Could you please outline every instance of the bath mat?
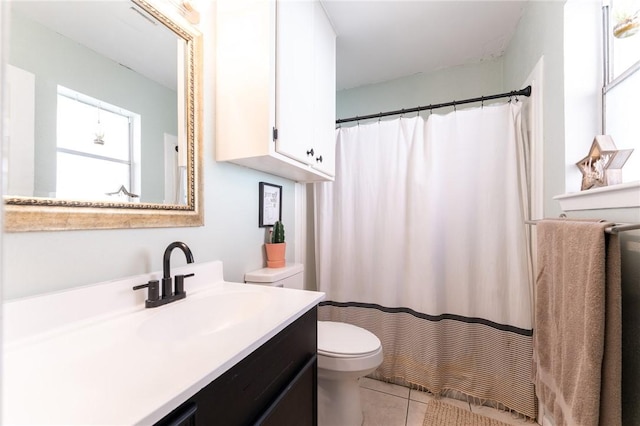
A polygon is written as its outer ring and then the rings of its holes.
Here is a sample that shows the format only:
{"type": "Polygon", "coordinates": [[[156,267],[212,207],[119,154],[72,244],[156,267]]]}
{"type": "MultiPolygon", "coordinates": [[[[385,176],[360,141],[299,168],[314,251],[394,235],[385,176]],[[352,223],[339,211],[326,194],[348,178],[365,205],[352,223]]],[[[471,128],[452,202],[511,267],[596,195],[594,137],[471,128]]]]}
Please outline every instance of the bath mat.
{"type": "Polygon", "coordinates": [[[477,414],[437,400],[433,400],[428,403],[425,417],[423,422],[423,426],[509,426],[508,424],[494,419],[477,414]]]}

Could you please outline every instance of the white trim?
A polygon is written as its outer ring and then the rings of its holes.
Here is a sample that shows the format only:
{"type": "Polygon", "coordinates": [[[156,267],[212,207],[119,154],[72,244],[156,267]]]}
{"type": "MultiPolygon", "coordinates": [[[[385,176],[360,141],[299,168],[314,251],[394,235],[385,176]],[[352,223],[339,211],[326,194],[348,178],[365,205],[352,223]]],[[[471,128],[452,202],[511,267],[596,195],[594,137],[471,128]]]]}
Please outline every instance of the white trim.
{"type": "MultiPolygon", "coordinates": [[[[7,131],[8,120],[5,116],[6,101],[5,78],[6,69],[8,37],[8,2],[0,1],[0,86],[3,90],[0,90],[0,194],[4,195],[5,191],[5,180],[7,171],[3,161],[5,148],[8,142],[5,132],[7,131]]],[[[3,280],[5,268],[3,267],[4,261],[3,249],[4,223],[4,206],[0,206],[0,342],[4,342],[3,331],[4,327],[3,298],[3,280]]],[[[2,377],[5,377],[3,373],[3,345],[0,345],[0,419],[3,418],[2,402],[4,399],[2,395],[3,390],[2,377]]]]}
{"type": "Polygon", "coordinates": [[[597,188],[579,192],[559,195],[552,198],[558,201],[563,211],[591,210],[600,209],[633,208],[640,208],[640,181],[636,181],[622,184],[597,188]]]}
{"type": "MultiPolygon", "coordinates": [[[[541,219],[544,215],[544,163],[543,158],[544,138],[543,115],[543,93],[544,83],[543,79],[544,63],[544,57],[542,55],[521,87],[531,86],[532,92],[527,102],[529,102],[528,115],[526,119],[529,132],[530,156],[530,208],[530,219],[541,219]]],[[[531,244],[532,270],[537,271],[537,260],[535,255],[537,243],[535,231],[531,234],[531,244]]],[[[538,424],[544,424],[544,405],[539,401],[538,424]]],[[[531,295],[535,301],[535,291],[532,282],[531,295]]],[[[532,322],[535,314],[532,309],[532,322]]]]}
{"type": "Polygon", "coordinates": [[[294,198],[295,196],[294,206],[295,238],[294,262],[304,264],[306,257],[306,246],[307,238],[306,234],[307,224],[307,217],[306,184],[297,182],[294,185],[294,198]]]}
{"type": "Polygon", "coordinates": [[[544,212],[544,173],[543,148],[544,144],[543,109],[543,85],[544,56],[541,56],[528,77],[521,87],[525,87],[531,84],[532,90],[529,100],[530,104],[529,115],[527,119],[530,132],[531,176],[530,198],[531,202],[530,209],[531,215],[531,219],[539,219],[543,218],[544,212]]]}
{"type": "Polygon", "coordinates": [[[612,89],[640,70],[640,60],[639,60],[619,76],[604,86],[603,91],[605,95],[612,89]]]}

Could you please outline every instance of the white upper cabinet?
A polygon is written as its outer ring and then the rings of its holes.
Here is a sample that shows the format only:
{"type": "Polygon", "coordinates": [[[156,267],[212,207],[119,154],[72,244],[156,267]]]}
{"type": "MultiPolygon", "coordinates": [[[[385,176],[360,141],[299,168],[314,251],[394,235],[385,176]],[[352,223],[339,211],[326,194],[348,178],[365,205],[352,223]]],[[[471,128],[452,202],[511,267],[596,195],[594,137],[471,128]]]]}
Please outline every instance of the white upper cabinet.
{"type": "Polygon", "coordinates": [[[336,104],[336,49],[335,45],[336,35],[320,3],[315,1],[314,6],[314,97],[315,101],[314,118],[314,146],[315,156],[312,160],[315,167],[331,176],[335,176],[336,104]]]}
{"type": "Polygon", "coordinates": [[[224,0],[217,2],[216,155],[217,161],[229,161],[301,182],[333,180],[335,166],[335,33],[319,1],[282,1],[224,0]]]}

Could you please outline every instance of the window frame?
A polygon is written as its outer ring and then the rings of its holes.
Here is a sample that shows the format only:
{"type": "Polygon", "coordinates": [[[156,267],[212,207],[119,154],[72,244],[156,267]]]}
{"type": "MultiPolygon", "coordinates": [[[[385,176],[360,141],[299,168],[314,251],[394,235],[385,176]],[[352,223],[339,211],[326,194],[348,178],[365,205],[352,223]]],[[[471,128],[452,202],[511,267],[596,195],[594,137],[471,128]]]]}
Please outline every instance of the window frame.
{"type": "MultiPolygon", "coordinates": [[[[137,197],[127,196],[127,202],[140,202],[141,191],[140,184],[139,167],[136,166],[136,159],[138,156],[136,150],[136,145],[137,141],[135,127],[140,121],[139,115],[122,108],[66,87],[58,84],[57,91],[57,97],[62,96],[75,101],[79,102],[92,108],[99,108],[100,110],[119,115],[126,118],[128,123],[127,135],[128,133],[127,160],[63,147],[61,147],[56,139],[56,155],[60,153],[97,160],[126,165],[128,170],[128,191],[139,196],[137,197]]],[[[58,192],[58,182],[56,182],[56,192],[58,192]]]]}
{"type": "Polygon", "coordinates": [[[614,72],[612,71],[613,65],[612,57],[613,47],[613,35],[611,25],[611,0],[602,0],[603,20],[603,76],[602,99],[602,130],[603,134],[607,134],[607,94],[614,88],[626,80],[640,70],[640,59],[616,77],[612,77],[614,72]]]}

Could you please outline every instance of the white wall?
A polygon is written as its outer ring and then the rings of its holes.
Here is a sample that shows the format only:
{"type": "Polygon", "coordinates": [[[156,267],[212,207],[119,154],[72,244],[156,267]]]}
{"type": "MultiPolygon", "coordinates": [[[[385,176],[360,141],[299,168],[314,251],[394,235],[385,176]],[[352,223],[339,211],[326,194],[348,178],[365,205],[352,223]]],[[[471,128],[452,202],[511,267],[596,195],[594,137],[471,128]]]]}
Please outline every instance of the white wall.
{"type": "Polygon", "coordinates": [[[552,200],[553,196],[580,190],[581,175],[575,163],[585,156],[595,136],[601,133],[601,106],[600,89],[602,81],[601,0],[570,0],[566,1],[544,1],[528,2],[525,13],[504,56],[504,79],[507,86],[518,84],[524,80],[540,57],[544,56],[544,155],[544,211],[546,217],[557,217],[560,212],[559,204],[552,200]]]}
{"type": "MultiPolygon", "coordinates": [[[[505,89],[503,85],[502,66],[502,60],[498,59],[470,65],[449,68],[429,73],[422,73],[397,79],[383,83],[338,91],[336,113],[338,118],[344,118],[360,115],[374,114],[381,112],[421,106],[498,93],[504,90],[514,90],[518,87],[505,89]]],[[[436,113],[447,113],[446,109],[439,109],[436,113]]],[[[427,110],[420,114],[430,114],[427,110]]]]}
{"type": "Polygon", "coordinates": [[[556,217],[561,213],[558,203],[552,200],[553,196],[564,193],[565,167],[564,138],[565,134],[564,119],[564,54],[563,50],[564,30],[564,1],[533,1],[527,3],[523,16],[504,56],[504,84],[508,87],[520,85],[526,79],[540,58],[544,56],[544,79],[543,96],[544,100],[543,119],[544,126],[543,137],[543,175],[544,179],[543,190],[544,216],[549,217],[556,217]]]}
{"type": "MultiPolygon", "coordinates": [[[[293,260],[295,235],[294,210],[294,184],[290,181],[230,164],[214,162],[215,80],[215,50],[214,32],[215,10],[212,2],[199,2],[202,20],[200,26],[204,39],[204,89],[203,98],[204,122],[203,143],[204,167],[205,227],[190,228],[16,233],[4,234],[4,254],[3,258],[4,296],[9,299],[159,270],[162,266],[161,258],[165,247],[174,240],[181,240],[189,245],[197,262],[219,259],[224,262],[225,280],[242,281],[244,273],[264,266],[263,253],[264,229],[258,227],[258,181],[265,181],[283,186],[283,218],[287,231],[287,259],[293,260]]],[[[179,253],[173,256],[172,263],[176,265],[185,264],[179,253]]]]}
{"type": "Polygon", "coordinates": [[[576,192],[581,190],[582,174],[575,164],[586,156],[596,135],[602,134],[601,89],[603,82],[602,4],[602,0],[568,0],[565,5],[564,52],[564,62],[565,82],[564,87],[565,109],[565,193],[576,192]]]}

